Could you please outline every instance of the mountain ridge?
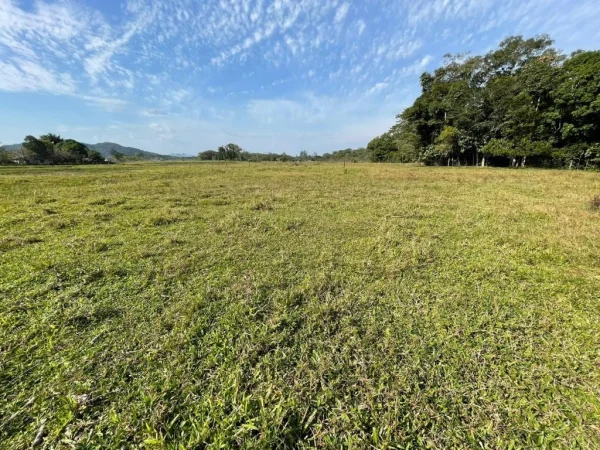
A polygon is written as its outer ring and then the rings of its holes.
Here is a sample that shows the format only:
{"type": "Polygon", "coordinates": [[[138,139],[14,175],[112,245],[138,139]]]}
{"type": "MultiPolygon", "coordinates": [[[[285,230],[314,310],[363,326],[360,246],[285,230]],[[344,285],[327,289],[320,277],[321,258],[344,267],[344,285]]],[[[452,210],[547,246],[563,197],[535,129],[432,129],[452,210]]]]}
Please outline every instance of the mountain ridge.
{"type": "Polygon", "coordinates": [[[115,150],[128,156],[132,156],[141,154],[147,158],[160,158],[165,159],[172,158],[171,156],[160,154],[139,149],[139,148],[123,146],[119,144],[110,142],[101,142],[103,143],[89,144],[85,144],[90,150],[94,150],[100,152],[103,156],[107,157],[111,155],[112,150],[115,150]]]}

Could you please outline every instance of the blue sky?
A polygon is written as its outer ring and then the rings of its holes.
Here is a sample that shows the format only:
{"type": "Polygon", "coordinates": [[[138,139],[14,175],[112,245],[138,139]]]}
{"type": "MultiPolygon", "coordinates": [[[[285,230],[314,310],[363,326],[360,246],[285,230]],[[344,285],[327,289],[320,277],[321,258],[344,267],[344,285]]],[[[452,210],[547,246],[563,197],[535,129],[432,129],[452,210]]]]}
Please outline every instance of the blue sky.
{"type": "Polygon", "coordinates": [[[302,150],[321,153],[343,148],[363,146],[394,123],[394,117],[419,94],[418,75],[439,65],[445,53],[471,51],[478,54],[496,46],[503,37],[515,34],[530,36],[548,32],[562,51],[600,48],[600,8],[595,0],[165,0],[0,0],[0,143],[20,143],[25,135],[53,132],[89,143],[109,141],[162,153],[195,153],[233,141],[249,151],[297,153],[302,150]]]}

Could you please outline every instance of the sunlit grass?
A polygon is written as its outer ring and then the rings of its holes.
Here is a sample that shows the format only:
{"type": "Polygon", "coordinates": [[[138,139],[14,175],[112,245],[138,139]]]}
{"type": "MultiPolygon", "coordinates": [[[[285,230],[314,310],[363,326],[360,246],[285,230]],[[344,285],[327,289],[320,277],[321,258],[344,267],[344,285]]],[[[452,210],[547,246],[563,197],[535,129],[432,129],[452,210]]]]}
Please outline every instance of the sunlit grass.
{"type": "Polygon", "coordinates": [[[395,165],[271,164],[134,164],[121,166],[0,168],[0,448],[29,448],[43,423],[43,444],[48,448],[282,448],[286,447],[367,448],[595,448],[600,446],[600,213],[589,205],[600,189],[597,173],[469,168],[430,168],[395,165]]]}

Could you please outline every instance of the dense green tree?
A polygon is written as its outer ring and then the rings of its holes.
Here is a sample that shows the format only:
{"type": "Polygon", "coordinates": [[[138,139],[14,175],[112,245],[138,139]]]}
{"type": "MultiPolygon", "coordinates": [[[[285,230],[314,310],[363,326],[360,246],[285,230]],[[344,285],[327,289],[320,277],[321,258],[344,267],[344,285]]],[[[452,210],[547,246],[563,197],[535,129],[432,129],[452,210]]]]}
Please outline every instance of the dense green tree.
{"type": "Polygon", "coordinates": [[[369,157],[372,162],[384,162],[393,160],[394,153],[397,151],[397,146],[392,133],[388,132],[371,140],[367,146],[367,150],[369,154],[369,157]]]}
{"type": "Polygon", "coordinates": [[[565,63],[561,70],[557,85],[552,92],[552,96],[557,114],[553,118],[559,122],[554,126],[558,133],[558,141],[566,148],[565,152],[570,162],[576,159],[579,164],[596,164],[599,157],[598,148],[600,144],[600,51],[592,52],[577,52],[569,59],[565,63]]]}
{"type": "Polygon", "coordinates": [[[104,157],[99,151],[93,150],[88,150],[88,158],[89,162],[96,164],[105,162],[105,158],[104,157]]]}
{"type": "Polygon", "coordinates": [[[71,139],[67,139],[55,144],[54,149],[55,157],[58,162],[81,163],[88,159],[89,155],[89,151],[88,147],[81,143],[71,139]]]}
{"type": "Polygon", "coordinates": [[[459,150],[459,133],[458,129],[449,125],[445,125],[440,134],[436,139],[435,143],[432,147],[432,153],[435,155],[436,159],[447,160],[449,166],[453,160],[458,154],[459,150]]]}
{"type": "Polygon", "coordinates": [[[219,158],[219,154],[217,151],[211,150],[205,150],[207,151],[200,152],[197,157],[201,160],[216,160],[219,158]]]}
{"type": "Polygon", "coordinates": [[[600,142],[600,52],[576,52],[567,58],[552,47],[552,40],[547,36],[526,39],[517,36],[505,39],[498,48],[482,56],[447,55],[444,64],[432,73],[424,73],[421,77],[422,93],[413,104],[397,116],[398,124],[390,131],[396,135],[396,150],[386,146],[385,139],[375,138],[369,146],[373,161],[386,161],[395,160],[390,156],[412,150],[417,158],[428,164],[454,163],[479,165],[488,163],[515,166],[533,165],[583,167],[598,165],[600,142]]]}
{"type": "Polygon", "coordinates": [[[236,144],[231,143],[224,146],[220,146],[218,150],[219,160],[241,160],[243,151],[241,147],[236,144]]]}
{"type": "Polygon", "coordinates": [[[11,152],[8,151],[4,146],[0,145],[0,164],[7,164],[11,163],[13,158],[12,157],[11,152]]]}
{"type": "Polygon", "coordinates": [[[36,138],[33,136],[27,135],[22,145],[23,157],[26,162],[36,164],[68,164],[91,163],[101,163],[105,161],[100,153],[95,151],[91,151],[87,146],[73,139],[64,139],[57,135],[50,133],[36,138]]]}
{"type": "Polygon", "coordinates": [[[63,139],[58,135],[51,133],[47,133],[49,134],[41,135],[38,140],[51,144],[53,146],[55,146],[63,142],[63,139]]]}
{"type": "Polygon", "coordinates": [[[53,146],[50,142],[41,140],[34,137],[35,136],[27,135],[22,146],[25,158],[28,162],[37,163],[50,163],[53,159],[53,146]]]}

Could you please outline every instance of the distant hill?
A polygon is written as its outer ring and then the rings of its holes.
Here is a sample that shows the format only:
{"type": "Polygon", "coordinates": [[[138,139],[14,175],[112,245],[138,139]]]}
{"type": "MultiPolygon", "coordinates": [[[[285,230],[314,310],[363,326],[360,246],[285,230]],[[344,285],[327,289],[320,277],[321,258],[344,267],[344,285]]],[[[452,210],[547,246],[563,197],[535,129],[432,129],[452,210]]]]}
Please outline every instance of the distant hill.
{"type": "Polygon", "coordinates": [[[13,144],[11,145],[4,145],[0,147],[2,147],[9,151],[14,151],[19,150],[22,146],[22,144],[13,144]]]}
{"type": "MultiPolygon", "coordinates": [[[[176,157],[172,155],[163,155],[138,149],[139,148],[121,146],[119,144],[108,142],[92,144],[84,144],[91,149],[100,152],[105,157],[110,157],[113,149],[127,156],[141,155],[145,158],[150,159],[173,159],[176,157]]],[[[22,144],[14,144],[10,145],[3,145],[4,148],[10,151],[14,151],[19,150],[22,146],[22,144]]]]}
{"type": "Polygon", "coordinates": [[[122,146],[116,143],[104,142],[105,143],[89,144],[85,144],[89,148],[96,151],[100,152],[103,156],[107,157],[111,155],[112,150],[115,150],[128,156],[132,156],[142,154],[145,158],[154,159],[169,159],[174,158],[171,156],[163,155],[151,152],[149,152],[136,148],[132,147],[128,147],[122,146]]]}

